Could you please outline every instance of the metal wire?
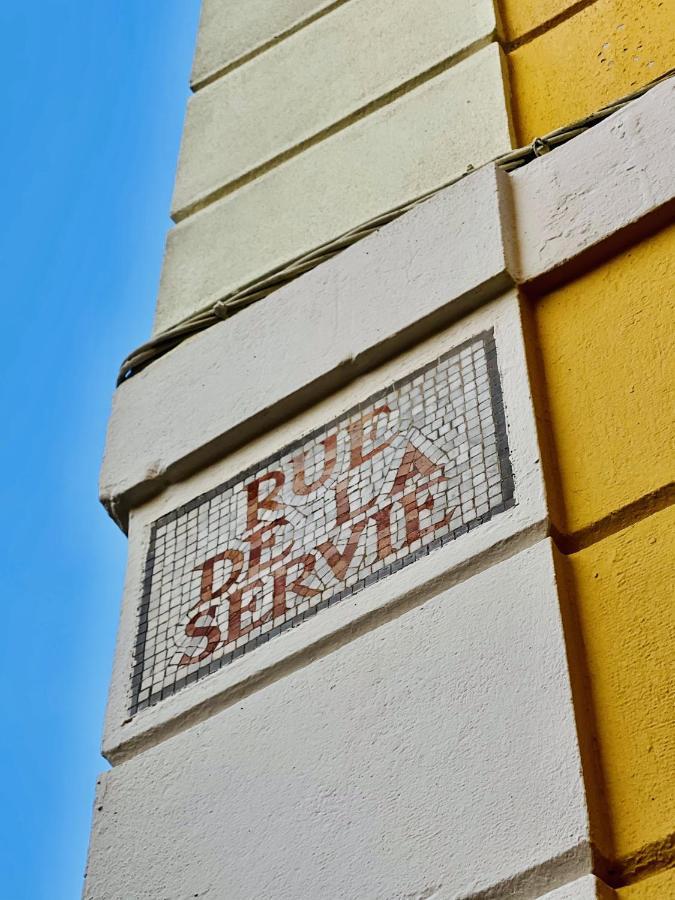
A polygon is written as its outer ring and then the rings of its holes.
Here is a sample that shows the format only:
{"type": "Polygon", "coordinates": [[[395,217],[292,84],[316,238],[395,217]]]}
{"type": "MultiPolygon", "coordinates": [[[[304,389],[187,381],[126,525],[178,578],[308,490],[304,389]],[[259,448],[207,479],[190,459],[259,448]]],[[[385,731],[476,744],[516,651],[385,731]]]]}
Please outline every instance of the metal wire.
{"type": "MultiPolygon", "coordinates": [[[[261,299],[355,243],[361,240],[450,185],[464,178],[474,170],[470,166],[466,172],[429,192],[379,215],[304,254],[272,270],[224,296],[206,308],[190,316],[143,344],[126,357],[120,368],[117,382],[118,386],[181,343],[187,338],[223,320],[261,299]]],[[[535,139],[528,145],[495,158],[491,161],[507,172],[511,172],[552,151],[594,126],[675,74],[674,68],[647,85],[579,120],[535,139]]]]}

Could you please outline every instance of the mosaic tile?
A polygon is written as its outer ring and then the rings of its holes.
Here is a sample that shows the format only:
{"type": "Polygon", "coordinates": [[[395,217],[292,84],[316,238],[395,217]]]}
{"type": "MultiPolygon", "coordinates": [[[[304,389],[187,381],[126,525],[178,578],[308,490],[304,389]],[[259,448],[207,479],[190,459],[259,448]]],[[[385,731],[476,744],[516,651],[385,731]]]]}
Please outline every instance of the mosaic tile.
{"type": "Polygon", "coordinates": [[[140,604],[131,688],[131,714],[210,674],[348,596],[352,595],[482,524],[514,504],[514,494],[494,336],[485,331],[257,465],[153,522],[140,604]]]}

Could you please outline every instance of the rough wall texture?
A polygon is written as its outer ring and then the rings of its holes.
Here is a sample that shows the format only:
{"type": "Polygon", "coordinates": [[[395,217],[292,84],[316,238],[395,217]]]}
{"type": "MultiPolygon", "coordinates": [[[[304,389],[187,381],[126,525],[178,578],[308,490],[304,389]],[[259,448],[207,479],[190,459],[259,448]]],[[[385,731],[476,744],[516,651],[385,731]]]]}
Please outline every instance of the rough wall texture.
{"type": "MultiPolygon", "coordinates": [[[[499,10],[501,22],[501,38],[508,43],[527,40],[534,31],[543,31],[554,26],[558,20],[568,14],[573,14],[574,10],[580,5],[579,0],[501,0],[496,4],[499,10]]],[[[595,0],[587,0],[586,5],[595,0]]]]}
{"type": "MultiPolygon", "coordinates": [[[[675,448],[671,390],[675,379],[675,343],[672,338],[675,230],[646,225],[623,238],[627,250],[581,261],[561,274],[562,287],[545,295],[529,292],[535,327],[528,336],[555,529],[561,546],[568,554],[570,654],[578,667],[576,697],[591,804],[591,824],[599,855],[596,865],[622,898],[675,897],[672,868],[675,862],[673,685],[675,648],[672,514],[675,448]]],[[[519,144],[585,116],[675,67],[675,8],[668,2],[631,3],[623,0],[511,2],[499,2],[502,36],[507,43],[514,125],[519,144]]],[[[531,260],[520,259],[522,270],[533,271],[548,252],[573,258],[604,217],[622,219],[623,198],[613,198],[612,179],[628,193],[628,184],[654,151],[654,176],[642,179],[642,196],[661,178],[671,183],[672,133],[662,147],[635,145],[635,169],[605,154],[605,171],[593,177],[594,155],[572,162],[573,147],[554,153],[547,188],[529,179],[526,169],[517,174],[535,193],[516,198],[517,215],[535,230],[541,226],[531,201],[547,196],[558,210],[548,218],[549,230],[524,243],[534,251],[531,260]],[[573,188],[570,164],[589,182],[578,195],[573,188]],[[582,196],[592,222],[574,210],[582,196]]],[[[604,125],[621,141],[628,136],[613,118],[604,125]]],[[[666,87],[660,123],[672,108],[671,89],[666,87]]],[[[597,128],[599,143],[610,149],[597,128]]]]}
{"type": "Polygon", "coordinates": [[[514,123],[519,144],[524,144],[543,134],[574,121],[635,90],[675,66],[675,29],[672,3],[655,0],[639,3],[632,0],[597,0],[574,15],[509,53],[509,67],[513,96],[514,123]]]}
{"type": "Polygon", "coordinates": [[[619,900],[669,900],[675,896],[675,869],[671,869],[639,882],[619,889],[616,893],[619,900]]]}
{"type": "Polygon", "coordinates": [[[347,0],[285,0],[281,3],[268,0],[246,0],[245,4],[236,0],[202,0],[202,10],[192,75],[192,85],[196,88],[277,42],[338,6],[347,0]]]}
{"type": "Polygon", "coordinates": [[[569,557],[581,637],[586,653],[596,739],[610,824],[610,846],[601,848],[611,860],[642,856],[639,866],[661,861],[673,828],[673,811],[675,807],[675,732],[671,723],[675,699],[675,569],[675,510],[671,507],[646,518],[569,557]]]}
{"type": "Polygon", "coordinates": [[[675,226],[637,243],[625,252],[534,303],[538,342],[543,362],[543,377],[561,501],[555,512],[556,527],[565,534],[580,531],[667,486],[673,480],[675,451],[672,423],[672,388],[675,381],[675,357],[672,325],[675,308],[675,226]]]}
{"type": "Polygon", "coordinates": [[[335,134],[183,220],[169,232],[156,312],[155,331],[161,331],[232,291],[382,213],[440,187],[510,148],[510,135],[499,48],[494,43],[335,134]]]}
{"type": "Polygon", "coordinates": [[[351,121],[388,102],[390,95],[436,67],[449,67],[455,57],[469,53],[490,40],[495,28],[494,12],[487,0],[415,0],[352,0],[340,7],[194,95],[189,101],[173,200],[174,217],[183,219],[193,207],[220,193],[227,192],[288,156],[302,151],[309,142],[317,142],[327,131],[348,128],[351,121]]]}

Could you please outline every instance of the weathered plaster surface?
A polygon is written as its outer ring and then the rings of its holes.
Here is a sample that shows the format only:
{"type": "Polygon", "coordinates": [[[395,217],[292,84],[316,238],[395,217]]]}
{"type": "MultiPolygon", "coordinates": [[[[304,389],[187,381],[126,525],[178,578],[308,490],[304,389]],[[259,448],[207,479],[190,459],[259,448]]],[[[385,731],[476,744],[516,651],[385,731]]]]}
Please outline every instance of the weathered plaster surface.
{"type": "Polygon", "coordinates": [[[234,65],[240,60],[278,40],[304,24],[340,5],[340,0],[250,0],[203,0],[191,81],[195,88],[224,69],[234,65]]]}
{"type": "Polygon", "coordinates": [[[579,0],[496,0],[496,5],[499,11],[502,25],[502,36],[508,42],[515,41],[533,31],[553,24],[552,20],[569,12],[579,4],[579,0]]]}
{"type": "Polygon", "coordinates": [[[661,208],[675,197],[675,179],[671,168],[663,162],[671,157],[675,148],[675,79],[671,79],[563,146],[516,171],[509,178],[512,190],[514,216],[517,223],[517,252],[513,261],[513,273],[517,281],[527,282],[564,265],[577,256],[661,208]]]}
{"type": "Polygon", "coordinates": [[[491,896],[533,897],[589,872],[586,813],[550,543],[546,541],[422,603],[250,695],[215,716],[104,774],[98,794],[85,898],[103,900],[136,897],[178,900],[186,895],[240,900],[268,895],[278,900],[302,897],[467,897],[492,888],[491,896]]]}
{"type": "Polygon", "coordinates": [[[643,869],[672,857],[673,809],[675,805],[675,737],[672,724],[675,699],[673,649],[675,645],[675,571],[675,510],[672,506],[569,557],[581,640],[585,649],[595,727],[595,739],[603,777],[603,788],[611,824],[611,844],[601,848],[607,859],[634,857],[636,865],[643,869]]]}
{"type": "Polygon", "coordinates": [[[672,334],[675,309],[675,226],[669,227],[534,303],[534,313],[544,377],[544,392],[552,444],[555,450],[559,500],[552,511],[558,529],[567,534],[585,529],[670,484],[675,474],[672,408],[675,377],[675,341],[672,334]]]}
{"type": "Polygon", "coordinates": [[[664,900],[675,896],[675,869],[671,869],[659,872],[634,884],[618,889],[616,893],[619,900],[664,900]]]}

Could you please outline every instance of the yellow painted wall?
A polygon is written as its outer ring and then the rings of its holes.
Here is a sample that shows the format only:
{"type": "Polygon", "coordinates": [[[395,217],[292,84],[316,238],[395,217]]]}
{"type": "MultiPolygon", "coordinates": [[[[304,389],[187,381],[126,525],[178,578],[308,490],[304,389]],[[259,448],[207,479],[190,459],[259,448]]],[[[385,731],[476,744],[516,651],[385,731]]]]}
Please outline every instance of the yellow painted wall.
{"type": "MultiPolygon", "coordinates": [[[[675,463],[675,225],[643,241],[550,294],[525,301],[531,315],[528,339],[553,518],[563,550],[582,549],[563,558],[570,588],[565,611],[593,835],[607,868],[606,877],[617,889],[619,900],[675,900],[675,507],[671,506],[675,463]]],[[[502,40],[508,52],[514,131],[520,145],[583,117],[675,68],[675,0],[596,0],[585,5],[577,0],[498,0],[502,40]]]]}
{"type": "Polygon", "coordinates": [[[600,802],[592,804],[591,819],[596,840],[618,883],[675,859],[675,506],[661,508],[669,502],[668,486],[675,477],[675,225],[649,237],[550,294],[527,300],[532,316],[531,345],[536,345],[535,392],[544,439],[546,472],[552,498],[552,516],[557,530],[586,548],[566,557],[572,585],[570,601],[579,629],[572,664],[583,667],[592,715],[580,717],[580,728],[592,730],[593,742],[582,741],[595,760],[584,769],[600,802]]]}
{"type": "Polygon", "coordinates": [[[669,507],[567,558],[572,574],[577,616],[585,655],[600,766],[610,824],[611,846],[601,849],[613,859],[621,859],[662,840],[675,830],[675,507],[669,507]]]}
{"type": "Polygon", "coordinates": [[[675,478],[674,392],[675,365],[675,225],[629,249],[621,255],[538,301],[534,308],[536,334],[543,360],[545,401],[550,415],[550,428],[562,500],[554,514],[557,529],[568,534],[583,529],[664,486],[675,478]]]}
{"type": "Polygon", "coordinates": [[[534,29],[539,29],[547,23],[565,13],[578,4],[578,0],[501,0],[499,7],[502,36],[508,43],[521,38],[534,29]]]}
{"type": "Polygon", "coordinates": [[[640,882],[621,888],[616,892],[619,900],[673,900],[675,896],[675,868],[660,873],[640,882]]]}
{"type": "MultiPolygon", "coordinates": [[[[592,4],[544,33],[514,50],[508,55],[515,126],[518,143],[526,144],[536,137],[569,123],[642,86],[675,66],[675,1],[666,0],[598,0],[592,4]]],[[[543,9],[545,17],[550,8],[570,5],[556,0],[532,0],[521,6],[520,0],[501,0],[502,17],[506,21],[520,22],[519,9],[523,10],[523,23],[534,21],[532,14],[535,9],[543,9]]]]}

